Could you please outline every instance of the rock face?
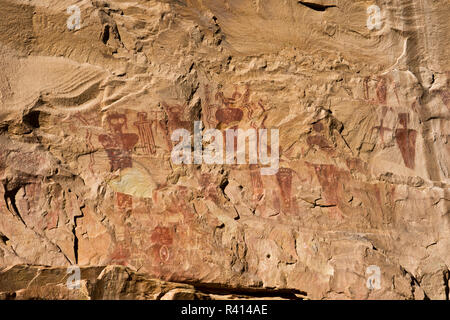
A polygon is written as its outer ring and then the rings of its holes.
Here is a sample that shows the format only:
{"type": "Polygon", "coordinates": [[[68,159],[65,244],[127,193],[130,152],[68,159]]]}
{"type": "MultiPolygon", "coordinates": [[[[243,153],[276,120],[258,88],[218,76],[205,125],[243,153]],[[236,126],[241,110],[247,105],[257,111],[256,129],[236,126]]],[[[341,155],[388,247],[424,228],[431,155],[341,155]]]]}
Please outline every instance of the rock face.
{"type": "MultiPolygon", "coordinates": [[[[122,299],[237,298],[266,297],[320,299],[448,299],[450,271],[450,125],[449,0],[323,0],[300,1],[294,0],[130,0],[86,1],[64,0],[0,0],[0,298],[122,299]],[[244,163],[215,162],[177,163],[172,156],[180,145],[173,135],[178,131],[196,137],[195,123],[201,124],[201,134],[219,130],[214,140],[194,142],[184,155],[194,158],[223,138],[224,146],[239,139],[226,136],[227,129],[266,130],[279,133],[279,149],[272,134],[267,141],[272,157],[279,150],[277,170],[265,175],[262,149],[252,154],[252,140],[244,163]],[[68,290],[66,269],[73,264],[81,267],[81,288],[68,290]]],[[[264,145],[261,134],[254,145],[264,145]]]]}

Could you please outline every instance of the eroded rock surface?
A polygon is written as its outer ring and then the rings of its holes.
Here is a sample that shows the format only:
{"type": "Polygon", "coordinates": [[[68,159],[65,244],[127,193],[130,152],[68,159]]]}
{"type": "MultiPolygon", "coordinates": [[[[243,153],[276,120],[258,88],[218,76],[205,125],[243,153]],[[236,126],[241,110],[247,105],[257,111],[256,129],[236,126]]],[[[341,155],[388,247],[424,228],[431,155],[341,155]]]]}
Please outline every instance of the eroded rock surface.
{"type": "Polygon", "coordinates": [[[266,297],[324,299],[449,299],[450,257],[450,131],[449,0],[376,1],[342,0],[319,1],[273,0],[126,0],[91,1],[59,0],[0,0],[0,298],[92,299],[231,298],[266,297]],[[201,121],[206,129],[279,129],[280,170],[274,175],[261,175],[262,164],[175,164],[170,157],[175,144],[170,135],[179,128],[193,133],[195,121],[201,121]],[[82,288],[76,291],[65,288],[67,266],[78,265],[82,268],[82,288]],[[380,23],[373,28],[371,12],[366,11],[371,4],[380,7],[380,23]],[[375,287],[368,285],[370,270],[380,270],[380,280],[375,287]],[[74,5],[80,9],[80,28],[74,27],[73,12],[67,9],[74,5]]]}

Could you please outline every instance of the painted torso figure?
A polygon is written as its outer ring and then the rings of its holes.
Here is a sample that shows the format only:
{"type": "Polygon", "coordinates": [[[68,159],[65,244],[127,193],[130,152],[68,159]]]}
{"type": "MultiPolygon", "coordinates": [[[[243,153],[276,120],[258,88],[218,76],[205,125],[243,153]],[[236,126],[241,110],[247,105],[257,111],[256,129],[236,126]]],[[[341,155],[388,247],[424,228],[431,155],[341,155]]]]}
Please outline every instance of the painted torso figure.
{"type": "Polygon", "coordinates": [[[125,114],[113,114],[108,116],[107,120],[112,133],[99,136],[99,141],[104,147],[110,161],[112,171],[116,171],[117,169],[132,168],[132,159],[131,154],[133,147],[137,144],[139,137],[133,133],[123,133],[123,127],[126,126],[127,119],[125,114]]]}
{"type": "MultiPolygon", "coordinates": [[[[99,136],[99,141],[104,147],[110,161],[111,171],[115,171],[119,169],[131,168],[133,166],[132,157],[132,149],[137,144],[139,137],[133,133],[123,133],[123,127],[127,128],[127,118],[125,114],[110,114],[107,118],[111,133],[102,135],[99,136]]],[[[130,210],[132,207],[132,197],[127,194],[116,192],[118,209],[123,210],[130,210]]]]}

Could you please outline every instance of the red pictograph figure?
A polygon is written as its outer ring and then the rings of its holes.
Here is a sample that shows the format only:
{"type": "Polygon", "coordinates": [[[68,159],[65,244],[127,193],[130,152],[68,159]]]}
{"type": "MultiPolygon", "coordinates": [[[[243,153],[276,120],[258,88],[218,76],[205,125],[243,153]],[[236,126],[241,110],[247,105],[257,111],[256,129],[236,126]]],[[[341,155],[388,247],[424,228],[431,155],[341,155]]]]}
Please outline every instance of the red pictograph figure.
{"type": "Polygon", "coordinates": [[[111,133],[99,136],[99,140],[105,149],[109,158],[111,166],[111,170],[115,171],[119,169],[130,168],[132,167],[132,159],[131,154],[133,147],[137,144],[139,137],[133,133],[123,133],[123,127],[127,128],[127,118],[125,114],[111,114],[106,118],[111,129],[111,133]]]}
{"type": "Polygon", "coordinates": [[[382,78],[379,78],[376,89],[377,99],[378,99],[378,103],[384,106],[387,102],[387,93],[386,80],[384,77],[380,77],[382,78]]]}
{"type": "MultiPolygon", "coordinates": [[[[111,171],[115,171],[119,169],[132,168],[132,158],[131,154],[133,148],[137,143],[139,139],[138,135],[131,133],[124,133],[123,131],[124,127],[127,128],[127,118],[125,114],[110,114],[107,119],[111,132],[108,134],[100,135],[99,140],[106,152],[110,161],[111,171]]],[[[117,204],[120,209],[126,209],[131,208],[132,202],[131,196],[117,192],[117,204]]]]}
{"type": "MultiPolygon", "coordinates": [[[[87,128],[86,130],[86,137],[85,135],[86,142],[89,148],[89,150],[95,150],[95,148],[92,142],[92,138],[93,136],[92,132],[88,129],[89,126],[97,126],[98,124],[96,118],[97,117],[92,117],[84,116],[80,113],[76,113],[73,118],[77,119],[78,120],[87,128]]],[[[95,164],[94,152],[90,152],[89,157],[89,161],[88,168],[92,175],[95,175],[93,167],[95,164]]],[[[74,130],[78,130],[78,126],[74,126],[74,125],[73,121],[70,125],[70,128],[74,130]]],[[[67,120],[62,120],[65,121],[69,121],[67,120]]]]}
{"type": "Polygon", "coordinates": [[[318,122],[317,122],[312,125],[314,130],[314,131],[319,133],[323,131],[324,129],[324,127],[322,123],[318,122]]]}
{"type": "MultiPolygon", "coordinates": [[[[241,104],[246,99],[247,95],[245,93],[242,100],[243,94],[239,93],[237,88],[235,85],[235,90],[231,97],[226,97],[222,91],[217,91],[215,95],[215,101],[219,101],[221,104],[212,104],[210,98],[209,86],[205,85],[206,117],[206,121],[209,126],[223,129],[227,129],[238,130],[238,123],[243,119],[244,115],[241,104]]],[[[235,153],[237,149],[237,136],[234,136],[233,149],[235,153]]],[[[226,133],[225,130],[222,132],[224,141],[226,141],[226,133]]]]}
{"type": "Polygon", "coordinates": [[[237,88],[235,88],[235,91],[231,97],[225,97],[223,92],[216,92],[216,100],[220,100],[222,103],[222,107],[216,110],[215,116],[217,121],[224,124],[229,124],[233,122],[238,122],[242,120],[244,113],[241,108],[237,107],[236,105],[239,101],[242,96],[242,94],[237,91],[237,88]]]}
{"type": "Polygon", "coordinates": [[[369,85],[370,77],[365,77],[363,81],[364,97],[365,100],[370,100],[370,99],[369,85]]]}
{"type": "Polygon", "coordinates": [[[128,265],[130,261],[134,247],[133,242],[133,237],[129,226],[125,226],[125,228],[120,236],[116,233],[115,241],[113,251],[109,254],[110,264],[128,265]]]}
{"type": "Polygon", "coordinates": [[[398,90],[399,92],[400,87],[398,83],[394,82],[393,85],[393,90],[395,94],[397,102],[399,107],[401,107],[401,105],[398,90]]]}
{"type": "Polygon", "coordinates": [[[174,234],[173,229],[165,227],[157,226],[152,232],[150,236],[151,241],[155,244],[152,247],[152,253],[153,255],[159,263],[165,263],[169,261],[170,257],[170,248],[173,242],[173,238],[174,234]]]}
{"type": "Polygon", "coordinates": [[[333,165],[309,164],[313,167],[320,184],[322,188],[322,197],[325,202],[326,200],[326,206],[328,206],[333,216],[337,218],[342,218],[343,214],[340,208],[340,203],[342,203],[343,196],[345,193],[343,185],[343,181],[348,181],[350,178],[348,172],[337,168],[333,165]]]}
{"type": "Polygon", "coordinates": [[[132,206],[132,197],[129,195],[123,193],[117,192],[116,197],[117,195],[117,204],[120,209],[124,209],[131,208],[132,206]]]}
{"type": "Polygon", "coordinates": [[[181,104],[170,105],[162,101],[162,105],[167,115],[166,136],[168,146],[171,151],[173,146],[170,134],[171,135],[175,130],[180,129],[185,129],[192,133],[193,127],[193,121],[188,121],[184,120],[184,114],[187,108],[187,105],[179,105],[181,104]]]}
{"type": "Polygon", "coordinates": [[[222,91],[218,91],[215,95],[215,101],[219,101],[219,104],[211,104],[209,87],[207,84],[205,87],[206,115],[206,122],[214,127],[217,124],[222,124],[226,126],[242,120],[244,116],[244,109],[248,109],[250,112],[250,104],[249,102],[250,92],[248,84],[244,93],[239,93],[237,86],[235,86],[235,90],[231,97],[226,97],[222,91]]]}
{"type": "Polygon", "coordinates": [[[243,112],[241,109],[237,108],[222,108],[217,110],[215,115],[217,120],[221,123],[227,124],[230,123],[242,120],[243,116],[243,112]]]}
{"type": "Polygon", "coordinates": [[[436,92],[440,95],[442,101],[446,106],[449,111],[450,109],[450,71],[447,71],[445,72],[446,76],[446,85],[444,86],[436,92]]]}
{"type": "Polygon", "coordinates": [[[364,78],[363,83],[363,89],[364,99],[369,102],[372,103],[385,106],[387,103],[387,89],[386,78],[384,77],[377,77],[376,79],[372,79],[372,78],[368,76],[364,78]],[[373,80],[376,81],[375,93],[375,97],[371,99],[370,96],[371,86],[370,82],[373,80]]]}
{"type": "Polygon", "coordinates": [[[326,138],[321,135],[312,135],[307,137],[307,142],[310,147],[317,146],[321,149],[325,150],[329,149],[328,150],[332,148],[332,147],[328,142],[326,138]]]}
{"type": "Polygon", "coordinates": [[[41,190],[41,185],[40,181],[35,183],[27,184],[24,189],[25,191],[25,195],[28,199],[27,206],[27,210],[28,212],[34,208],[32,207],[37,207],[41,199],[41,195],[43,194],[41,190]]]}
{"type": "Polygon", "coordinates": [[[403,158],[406,167],[413,169],[415,168],[415,148],[417,133],[414,129],[408,129],[409,114],[405,113],[401,113],[398,115],[400,124],[403,128],[396,129],[395,133],[395,137],[403,158]]]}
{"type": "Polygon", "coordinates": [[[260,171],[260,167],[259,165],[251,164],[250,167],[250,173],[251,181],[252,185],[253,195],[252,201],[255,205],[260,201],[264,194],[264,187],[260,171]]]}
{"type": "Polygon", "coordinates": [[[450,91],[448,90],[444,91],[441,92],[441,97],[443,102],[447,107],[450,111],[450,91]]]}
{"type": "MultiPolygon", "coordinates": [[[[250,103],[250,90],[249,85],[245,85],[245,91],[240,92],[238,86],[234,86],[234,91],[231,96],[226,96],[222,91],[218,91],[213,95],[216,103],[211,103],[211,95],[208,84],[205,87],[205,98],[206,106],[205,110],[206,120],[209,126],[219,128],[223,130],[224,139],[228,144],[226,133],[226,129],[235,130],[240,129],[239,124],[246,116],[250,121],[250,127],[256,131],[257,135],[257,140],[256,142],[257,148],[256,152],[259,153],[260,147],[260,137],[258,134],[258,129],[264,129],[267,115],[262,116],[262,122],[259,118],[259,123],[256,122],[257,116],[253,117],[258,109],[266,111],[261,99],[258,103],[250,103]]],[[[255,207],[263,197],[265,191],[261,173],[261,169],[260,165],[250,163],[249,170],[252,188],[252,202],[255,207]]],[[[234,135],[233,139],[234,153],[237,151],[238,136],[234,135]]],[[[270,146],[267,146],[267,152],[271,152],[270,146]]]]}
{"type": "Polygon", "coordinates": [[[144,149],[146,154],[155,154],[156,152],[156,147],[152,131],[152,123],[153,121],[148,120],[147,117],[147,113],[145,112],[140,112],[137,114],[138,120],[134,124],[138,129],[140,139],[144,145],[144,149]]]}
{"type": "Polygon", "coordinates": [[[219,200],[217,196],[217,187],[215,183],[214,182],[212,175],[207,173],[202,173],[204,174],[200,174],[199,181],[199,182],[201,186],[201,191],[205,198],[205,199],[209,199],[217,203],[219,200]]]}
{"type": "Polygon", "coordinates": [[[182,215],[185,222],[189,222],[193,220],[195,216],[193,209],[188,200],[190,196],[189,189],[184,186],[176,186],[176,192],[169,194],[170,203],[166,206],[165,211],[168,215],[182,215]]]}
{"type": "Polygon", "coordinates": [[[167,113],[169,130],[171,132],[175,131],[177,129],[183,128],[189,131],[192,131],[192,127],[193,127],[192,121],[187,121],[183,119],[183,115],[185,112],[187,108],[187,106],[178,104],[172,105],[168,105],[167,103],[163,102],[162,104],[165,111],[167,113]]]}
{"type": "Polygon", "coordinates": [[[125,243],[121,243],[117,244],[113,252],[110,254],[109,258],[112,264],[125,265],[123,266],[127,265],[127,263],[131,255],[128,243],[124,242],[125,243]]]}
{"type": "Polygon", "coordinates": [[[210,126],[213,127],[215,126],[215,121],[213,118],[213,110],[220,108],[220,106],[216,104],[212,104],[210,97],[209,85],[205,85],[204,89],[205,95],[205,104],[206,106],[204,111],[205,117],[204,121],[210,126]]]}
{"type": "Polygon", "coordinates": [[[282,200],[282,210],[285,212],[290,213],[291,211],[291,204],[292,178],[293,177],[292,170],[288,168],[280,168],[277,174],[276,173],[276,178],[279,186],[282,200]]]}
{"type": "Polygon", "coordinates": [[[393,130],[391,129],[383,126],[385,117],[386,117],[388,111],[392,111],[390,110],[392,109],[385,106],[383,106],[382,109],[382,117],[380,120],[380,125],[373,128],[378,129],[380,135],[381,141],[384,145],[384,136],[385,132],[388,132],[393,130]]]}

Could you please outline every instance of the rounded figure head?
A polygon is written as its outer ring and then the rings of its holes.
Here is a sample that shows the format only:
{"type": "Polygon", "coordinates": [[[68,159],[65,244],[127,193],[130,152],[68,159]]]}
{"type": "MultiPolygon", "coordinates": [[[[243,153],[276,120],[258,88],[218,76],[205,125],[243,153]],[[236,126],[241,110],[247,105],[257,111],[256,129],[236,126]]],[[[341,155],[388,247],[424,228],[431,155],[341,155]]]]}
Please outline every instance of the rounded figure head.
{"type": "Polygon", "coordinates": [[[114,133],[122,133],[124,125],[126,128],[127,119],[125,114],[109,114],[107,118],[108,123],[111,129],[114,133]]]}

